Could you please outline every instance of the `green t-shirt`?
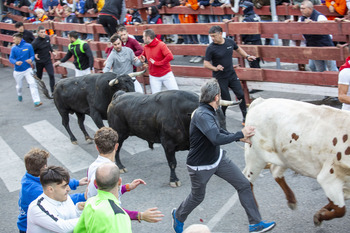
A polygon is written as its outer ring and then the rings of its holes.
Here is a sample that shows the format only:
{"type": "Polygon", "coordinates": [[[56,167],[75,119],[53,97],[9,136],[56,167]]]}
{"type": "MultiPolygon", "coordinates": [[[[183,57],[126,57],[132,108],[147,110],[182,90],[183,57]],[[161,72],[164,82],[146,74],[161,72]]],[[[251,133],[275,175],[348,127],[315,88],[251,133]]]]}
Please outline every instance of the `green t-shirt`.
{"type": "Polygon", "coordinates": [[[92,197],[87,200],[85,207],[74,230],[75,233],[81,233],[85,232],[96,233],[106,233],[110,232],[117,233],[131,233],[131,223],[129,215],[120,207],[118,199],[111,193],[99,190],[97,196],[92,197]]]}

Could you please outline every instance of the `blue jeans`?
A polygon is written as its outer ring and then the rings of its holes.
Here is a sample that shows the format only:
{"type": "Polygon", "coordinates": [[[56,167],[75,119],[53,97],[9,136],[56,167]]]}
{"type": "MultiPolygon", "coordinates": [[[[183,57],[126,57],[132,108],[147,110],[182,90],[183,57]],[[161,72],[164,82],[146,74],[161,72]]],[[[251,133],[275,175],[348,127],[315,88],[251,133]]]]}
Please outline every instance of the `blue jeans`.
{"type": "Polygon", "coordinates": [[[180,20],[179,19],[178,14],[174,14],[172,15],[174,24],[180,24],[180,20]]]}
{"type": "MultiPolygon", "coordinates": [[[[207,23],[218,22],[218,16],[216,15],[198,15],[198,23],[207,23]]],[[[203,44],[209,44],[209,39],[208,35],[200,35],[200,43],[203,44]]]]}
{"type": "Polygon", "coordinates": [[[313,60],[315,65],[316,69],[317,72],[332,71],[338,71],[338,69],[336,65],[336,61],[332,60],[313,60]]]}

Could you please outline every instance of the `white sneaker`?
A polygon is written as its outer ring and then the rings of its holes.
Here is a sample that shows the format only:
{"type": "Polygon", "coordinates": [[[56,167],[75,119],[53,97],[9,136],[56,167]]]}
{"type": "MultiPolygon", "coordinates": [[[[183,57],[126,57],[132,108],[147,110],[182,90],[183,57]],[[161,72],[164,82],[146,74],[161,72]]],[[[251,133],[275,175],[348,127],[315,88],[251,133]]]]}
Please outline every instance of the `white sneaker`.
{"type": "Polygon", "coordinates": [[[199,56],[195,58],[193,62],[196,63],[198,63],[202,61],[204,59],[200,56],[199,56]]]}
{"type": "Polygon", "coordinates": [[[192,57],[189,61],[190,63],[194,63],[194,62],[197,57],[196,56],[192,57]]]}

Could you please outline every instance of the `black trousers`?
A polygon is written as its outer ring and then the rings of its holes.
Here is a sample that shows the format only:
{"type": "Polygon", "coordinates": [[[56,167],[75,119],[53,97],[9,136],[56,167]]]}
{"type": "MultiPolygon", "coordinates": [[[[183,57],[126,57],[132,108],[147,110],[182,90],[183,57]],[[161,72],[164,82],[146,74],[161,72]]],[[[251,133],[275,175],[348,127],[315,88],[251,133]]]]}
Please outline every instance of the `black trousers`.
{"type": "Polygon", "coordinates": [[[42,79],[43,71],[44,67],[45,68],[49,76],[50,82],[50,88],[52,93],[54,90],[55,83],[54,72],[53,64],[52,64],[51,60],[48,62],[44,63],[40,63],[36,61],[36,72],[39,79],[42,79]]]}
{"type": "Polygon", "coordinates": [[[99,23],[103,26],[105,30],[108,35],[109,39],[115,32],[116,34],[116,29],[118,25],[118,20],[117,20],[111,16],[107,15],[99,15],[98,19],[99,23]]]}
{"type": "MultiPolygon", "coordinates": [[[[243,116],[243,120],[244,122],[247,113],[246,102],[245,103],[244,93],[243,89],[239,80],[235,74],[233,77],[217,79],[221,90],[221,98],[224,100],[231,100],[231,97],[229,92],[229,88],[233,91],[237,98],[242,101],[239,105],[241,111],[243,116]]],[[[227,107],[226,106],[222,106],[223,113],[225,114],[226,112],[227,107]]]]}

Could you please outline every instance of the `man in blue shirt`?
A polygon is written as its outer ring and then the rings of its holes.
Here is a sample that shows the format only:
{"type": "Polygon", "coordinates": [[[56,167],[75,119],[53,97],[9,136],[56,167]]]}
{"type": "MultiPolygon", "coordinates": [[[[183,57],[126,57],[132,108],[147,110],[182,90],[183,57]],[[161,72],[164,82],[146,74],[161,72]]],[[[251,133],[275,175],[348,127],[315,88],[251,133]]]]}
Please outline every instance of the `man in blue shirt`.
{"type": "Polygon", "coordinates": [[[10,57],[9,59],[11,63],[15,65],[14,73],[14,77],[16,81],[16,88],[18,97],[18,101],[22,102],[22,83],[24,77],[29,85],[33,101],[35,107],[42,105],[39,94],[36,82],[33,76],[33,71],[31,67],[32,63],[34,60],[34,51],[32,45],[24,41],[22,33],[14,33],[13,37],[15,45],[11,50],[10,57]]]}
{"type": "MultiPolygon", "coordinates": [[[[19,199],[18,203],[20,212],[18,217],[17,224],[20,233],[25,233],[27,230],[27,214],[30,203],[43,193],[43,188],[40,182],[40,173],[41,169],[47,167],[47,160],[50,154],[46,151],[38,148],[32,148],[24,157],[26,172],[21,181],[21,190],[19,194],[19,199]]],[[[78,186],[87,185],[87,176],[79,180],[71,179],[70,178],[69,185],[72,190],[75,190],[78,186]]],[[[84,193],[78,193],[70,195],[72,200],[74,204],[86,201],[84,193]]]]}

